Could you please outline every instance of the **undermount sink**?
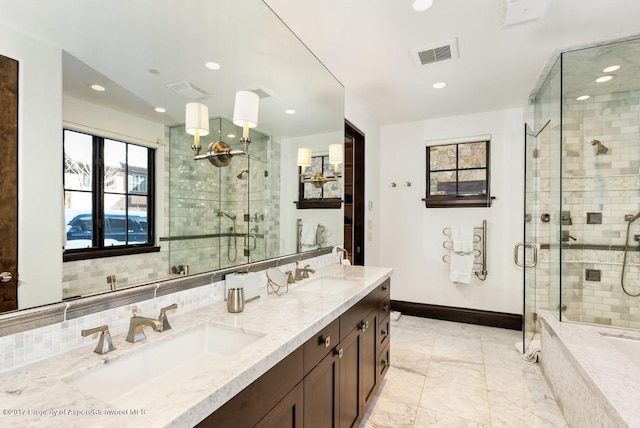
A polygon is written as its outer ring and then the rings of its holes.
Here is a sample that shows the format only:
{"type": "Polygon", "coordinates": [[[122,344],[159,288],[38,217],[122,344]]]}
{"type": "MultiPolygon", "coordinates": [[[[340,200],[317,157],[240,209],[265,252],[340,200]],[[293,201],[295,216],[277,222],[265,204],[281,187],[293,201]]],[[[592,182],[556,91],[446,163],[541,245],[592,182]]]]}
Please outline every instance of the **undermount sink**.
{"type": "Polygon", "coordinates": [[[208,323],[193,328],[169,338],[148,344],[140,344],[140,348],[129,354],[106,360],[105,364],[68,377],[64,380],[75,387],[115,406],[125,408],[144,405],[166,396],[178,385],[184,384],[186,380],[199,376],[204,370],[224,368],[224,363],[232,356],[261,338],[263,334],[256,332],[248,332],[208,323]]]}
{"type": "Polygon", "coordinates": [[[341,294],[349,290],[362,284],[362,280],[358,278],[354,278],[337,276],[324,276],[315,278],[296,285],[291,289],[301,292],[307,292],[316,294],[320,296],[335,295],[341,294]]]}

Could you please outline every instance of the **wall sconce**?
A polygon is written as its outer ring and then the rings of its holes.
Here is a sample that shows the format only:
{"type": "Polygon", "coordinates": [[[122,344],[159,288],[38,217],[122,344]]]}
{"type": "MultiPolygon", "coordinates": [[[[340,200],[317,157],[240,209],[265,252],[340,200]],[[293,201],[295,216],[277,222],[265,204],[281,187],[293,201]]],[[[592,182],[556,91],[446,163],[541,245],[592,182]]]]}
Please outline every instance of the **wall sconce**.
{"type": "Polygon", "coordinates": [[[188,135],[194,135],[194,142],[192,146],[192,150],[196,156],[200,154],[201,147],[200,140],[200,136],[205,136],[209,134],[209,120],[208,107],[203,104],[194,102],[186,104],[186,114],[185,129],[188,135]]]}
{"type": "Polygon", "coordinates": [[[306,168],[311,166],[311,150],[308,148],[298,148],[297,164],[301,167],[300,183],[311,183],[314,187],[318,188],[322,187],[325,182],[337,181],[337,175],[339,172],[339,166],[343,161],[342,148],[342,144],[333,144],[329,146],[329,163],[333,165],[334,172],[334,176],[329,178],[325,177],[320,171],[315,171],[310,179],[305,179],[306,168]]]}
{"type": "Polygon", "coordinates": [[[249,135],[249,128],[254,128],[257,126],[259,105],[259,97],[256,93],[249,91],[236,91],[233,121],[234,125],[243,127],[243,134],[241,140],[244,152],[248,152],[248,147],[251,142],[249,135]]]}
{"type": "Polygon", "coordinates": [[[194,160],[198,160],[207,159],[213,166],[220,167],[228,166],[235,155],[247,155],[248,151],[248,147],[251,142],[249,135],[249,128],[253,128],[257,126],[258,111],[259,103],[259,97],[256,93],[248,91],[237,91],[235,99],[233,122],[235,125],[243,127],[243,136],[240,141],[242,145],[242,150],[232,150],[226,142],[222,141],[211,142],[208,146],[207,153],[201,154],[200,136],[204,136],[209,134],[209,121],[208,108],[206,105],[198,103],[188,103],[186,106],[186,114],[185,129],[187,133],[194,136],[194,143],[192,147],[194,154],[194,160]]]}

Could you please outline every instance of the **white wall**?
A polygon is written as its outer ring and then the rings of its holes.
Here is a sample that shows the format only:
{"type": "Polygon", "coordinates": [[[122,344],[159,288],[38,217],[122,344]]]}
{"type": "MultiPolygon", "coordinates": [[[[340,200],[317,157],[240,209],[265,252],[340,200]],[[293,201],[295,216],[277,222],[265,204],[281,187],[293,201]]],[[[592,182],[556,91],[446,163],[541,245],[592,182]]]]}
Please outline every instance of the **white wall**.
{"type": "Polygon", "coordinates": [[[380,143],[380,221],[381,233],[380,256],[381,264],[394,268],[392,298],[396,300],[518,314],[522,312],[522,271],[513,264],[513,247],[522,238],[523,184],[523,165],[524,149],[523,130],[524,110],[519,108],[386,126],[381,128],[380,143]],[[491,134],[491,194],[496,197],[491,208],[426,208],[421,199],[425,197],[426,185],[426,141],[476,135],[491,134]],[[458,285],[449,281],[448,265],[441,260],[447,252],[441,245],[446,238],[441,230],[452,225],[466,225],[481,226],[483,218],[488,222],[487,245],[487,260],[488,276],[485,282],[478,281],[468,285],[458,285]],[[396,188],[390,186],[392,182],[398,183],[396,188]]]}
{"type": "Polygon", "coordinates": [[[355,96],[347,90],[345,94],[345,118],[357,128],[365,134],[365,200],[366,204],[365,221],[366,232],[365,249],[365,265],[392,266],[388,261],[380,258],[381,240],[381,224],[380,219],[381,215],[380,192],[380,124],[369,114],[365,105],[355,96]]]}
{"type": "Polygon", "coordinates": [[[19,65],[18,186],[18,270],[19,274],[18,303],[20,309],[60,301],[61,297],[62,261],[62,175],[60,170],[62,158],[61,132],[62,84],[62,58],[60,49],[31,38],[8,28],[0,27],[0,54],[19,61],[19,65]]]}

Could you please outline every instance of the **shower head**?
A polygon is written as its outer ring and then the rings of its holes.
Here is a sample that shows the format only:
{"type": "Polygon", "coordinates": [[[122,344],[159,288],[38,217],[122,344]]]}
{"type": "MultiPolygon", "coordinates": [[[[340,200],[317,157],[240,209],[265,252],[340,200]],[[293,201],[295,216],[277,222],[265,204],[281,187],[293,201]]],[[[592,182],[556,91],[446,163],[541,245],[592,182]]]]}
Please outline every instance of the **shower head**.
{"type": "Polygon", "coordinates": [[[249,170],[247,169],[243,170],[236,176],[239,179],[245,179],[247,177],[249,170]]]}
{"type": "Polygon", "coordinates": [[[597,146],[596,155],[605,154],[607,153],[609,149],[598,140],[592,140],[591,143],[592,146],[597,146]]]}
{"type": "Polygon", "coordinates": [[[229,218],[231,220],[235,220],[236,218],[236,216],[235,215],[231,216],[223,211],[221,210],[219,210],[217,216],[220,217],[224,217],[222,216],[229,218]]]}

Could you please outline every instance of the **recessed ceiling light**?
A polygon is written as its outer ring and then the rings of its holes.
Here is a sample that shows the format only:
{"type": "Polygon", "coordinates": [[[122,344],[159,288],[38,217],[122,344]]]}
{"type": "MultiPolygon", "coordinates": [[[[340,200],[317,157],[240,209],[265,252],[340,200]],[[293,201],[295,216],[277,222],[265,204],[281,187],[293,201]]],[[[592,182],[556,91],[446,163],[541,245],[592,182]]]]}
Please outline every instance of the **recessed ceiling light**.
{"type": "Polygon", "coordinates": [[[448,85],[444,82],[438,82],[433,84],[433,88],[437,89],[441,89],[447,86],[448,85]]]}
{"type": "Polygon", "coordinates": [[[584,95],[577,97],[576,100],[581,101],[582,101],[586,100],[590,98],[590,95],[584,95]]]}
{"type": "Polygon", "coordinates": [[[231,133],[230,133],[226,135],[228,139],[229,138],[235,138],[236,136],[235,134],[231,133]]]}
{"type": "Polygon", "coordinates": [[[218,70],[221,68],[220,64],[219,64],[215,62],[207,62],[206,64],[205,62],[205,67],[206,67],[211,70],[218,70]]]}
{"type": "Polygon", "coordinates": [[[159,113],[165,113],[166,111],[167,110],[161,107],[155,107],[154,110],[159,113]]]}
{"type": "Polygon", "coordinates": [[[605,75],[600,77],[599,77],[595,80],[596,82],[601,83],[609,81],[613,79],[614,77],[614,75],[605,75]]]}
{"type": "Polygon", "coordinates": [[[105,87],[102,86],[97,84],[93,84],[89,86],[92,87],[90,88],[96,91],[101,92],[106,90],[105,87]]]}
{"type": "Polygon", "coordinates": [[[291,109],[287,109],[286,111],[285,109],[285,113],[291,115],[295,114],[295,110],[291,109]]]}
{"type": "Polygon", "coordinates": [[[433,0],[414,0],[411,2],[412,8],[416,11],[425,11],[432,7],[433,3],[433,0]]]}
{"type": "Polygon", "coordinates": [[[607,67],[602,70],[605,73],[610,73],[616,71],[622,67],[619,65],[613,65],[607,67]]]}

